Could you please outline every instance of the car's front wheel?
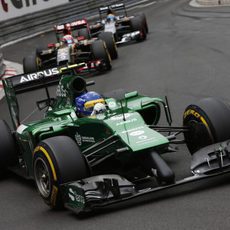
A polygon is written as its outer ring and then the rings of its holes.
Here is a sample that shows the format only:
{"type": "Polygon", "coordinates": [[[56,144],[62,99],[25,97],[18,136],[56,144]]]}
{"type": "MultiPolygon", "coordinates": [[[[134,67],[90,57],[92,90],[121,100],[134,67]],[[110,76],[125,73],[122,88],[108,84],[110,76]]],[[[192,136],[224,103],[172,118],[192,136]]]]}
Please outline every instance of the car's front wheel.
{"type": "Polygon", "coordinates": [[[61,192],[61,184],[70,182],[85,178],[89,176],[89,168],[85,159],[77,145],[70,137],[64,136],[55,136],[41,141],[34,151],[33,165],[34,173],[34,178],[39,192],[45,203],[51,207],[51,208],[58,209],[63,207],[63,204],[61,192]]]}
{"type": "Polygon", "coordinates": [[[95,59],[100,60],[104,63],[99,70],[103,71],[102,72],[106,70],[110,70],[112,67],[111,62],[111,58],[107,48],[105,42],[101,40],[96,40],[98,41],[93,42],[91,47],[92,51],[92,53],[95,59]]]}
{"type": "Polygon", "coordinates": [[[191,154],[203,147],[215,143],[219,142],[224,141],[230,138],[230,106],[216,99],[212,98],[206,98],[201,100],[196,104],[192,104],[187,107],[184,112],[183,117],[183,125],[189,128],[189,131],[184,133],[186,143],[189,150],[191,154]]]}

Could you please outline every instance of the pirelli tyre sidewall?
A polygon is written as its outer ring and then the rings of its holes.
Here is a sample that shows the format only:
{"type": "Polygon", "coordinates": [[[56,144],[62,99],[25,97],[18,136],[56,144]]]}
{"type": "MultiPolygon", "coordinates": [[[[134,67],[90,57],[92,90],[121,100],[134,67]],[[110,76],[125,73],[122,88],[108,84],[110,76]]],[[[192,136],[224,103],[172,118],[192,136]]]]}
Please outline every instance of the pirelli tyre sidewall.
{"type": "Polygon", "coordinates": [[[110,32],[101,32],[98,37],[99,39],[103,40],[106,44],[108,50],[111,58],[113,60],[118,58],[118,52],[114,37],[112,33],[110,32]]]}
{"type": "Polygon", "coordinates": [[[142,12],[138,13],[134,16],[139,16],[141,18],[146,30],[146,33],[149,33],[149,30],[146,17],[144,13],[142,12]]]}
{"type": "Polygon", "coordinates": [[[212,98],[206,98],[201,100],[196,104],[189,105],[185,110],[183,117],[183,125],[189,127],[189,132],[185,132],[184,137],[185,135],[185,140],[188,148],[191,154],[203,147],[215,143],[226,140],[230,138],[230,106],[224,103],[219,100],[212,98]]]}
{"type": "Polygon", "coordinates": [[[32,54],[26,57],[24,57],[23,62],[23,69],[24,73],[30,73],[37,72],[39,69],[40,64],[41,66],[41,61],[39,57],[35,54],[32,54]]]}
{"type": "Polygon", "coordinates": [[[139,42],[146,40],[147,36],[146,28],[141,17],[140,16],[136,16],[136,17],[130,19],[130,22],[131,28],[133,32],[136,31],[140,31],[140,35],[141,36],[137,37],[136,41],[139,42]]]}
{"type": "Polygon", "coordinates": [[[35,149],[34,152],[33,160],[34,178],[39,192],[41,196],[47,205],[54,209],[59,209],[63,208],[62,193],[61,188],[61,184],[70,182],[85,178],[89,175],[89,168],[86,161],[80,151],[77,145],[70,137],[64,136],[55,136],[42,141],[35,149]]]}
{"type": "Polygon", "coordinates": [[[104,61],[105,65],[106,66],[103,66],[101,70],[102,72],[104,71],[111,70],[112,66],[111,63],[111,58],[107,47],[105,42],[101,40],[96,40],[96,41],[92,43],[91,48],[94,58],[99,60],[104,61]]]}

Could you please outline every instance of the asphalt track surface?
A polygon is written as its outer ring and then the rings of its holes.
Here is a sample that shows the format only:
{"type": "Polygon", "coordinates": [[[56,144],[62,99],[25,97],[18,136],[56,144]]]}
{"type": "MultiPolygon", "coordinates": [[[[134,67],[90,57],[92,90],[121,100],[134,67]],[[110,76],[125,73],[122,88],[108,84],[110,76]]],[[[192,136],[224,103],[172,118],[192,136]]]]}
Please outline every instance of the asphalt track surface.
{"type": "MultiPolygon", "coordinates": [[[[119,59],[113,62],[113,70],[107,74],[94,77],[96,85],[93,89],[103,93],[118,88],[123,88],[127,90],[137,90],[144,94],[152,96],[168,96],[175,125],[180,125],[182,121],[182,114],[186,106],[204,97],[217,97],[225,101],[229,101],[230,70],[229,66],[230,52],[230,19],[230,9],[196,9],[190,8],[184,0],[180,1],[164,0],[143,9],[147,16],[150,32],[146,42],[119,47],[119,59]]],[[[58,212],[52,211],[45,205],[36,191],[34,184],[10,173],[6,178],[0,179],[0,230],[25,230],[29,229],[44,230],[48,229],[63,230],[78,229],[91,230],[108,229],[112,230],[123,229],[142,230],[146,229],[165,230],[169,229],[184,230],[229,229],[230,223],[229,213],[230,205],[230,176],[228,175],[191,184],[150,195],[142,198],[98,210],[89,215],[79,218],[67,210],[58,212]]],[[[54,39],[53,34],[49,33],[11,46],[3,49],[5,59],[21,63],[23,57],[33,51],[35,44],[46,44],[54,39]]],[[[191,158],[185,146],[180,146],[180,150],[176,153],[167,154],[165,157],[179,179],[190,175],[189,166],[191,158]]],[[[35,108],[35,99],[44,97],[43,91],[37,91],[20,96],[21,110],[22,119],[35,108]]],[[[9,121],[8,110],[4,99],[0,103],[1,118],[9,121]]]]}

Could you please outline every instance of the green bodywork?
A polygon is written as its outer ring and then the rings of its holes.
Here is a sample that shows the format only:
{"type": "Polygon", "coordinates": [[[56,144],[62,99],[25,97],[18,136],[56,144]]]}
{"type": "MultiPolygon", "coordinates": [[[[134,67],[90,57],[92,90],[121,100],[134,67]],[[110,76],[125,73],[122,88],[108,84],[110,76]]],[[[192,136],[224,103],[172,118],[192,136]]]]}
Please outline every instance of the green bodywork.
{"type": "Polygon", "coordinates": [[[130,157],[130,154],[133,154],[150,149],[160,149],[168,146],[169,142],[167,138],[154,130],[149,128],[149,125],[156,125],[160,118],[160,104],[164,105],[164,101],[159,98],[153,98],[139,95],[136,91],[134,92],[126,93],[122,99],[106,98],[107,111],[103,114],[81,118],[77,117],[75,110],[74,99],[76,96],[75,83],[75,79],[80,77],[69,74],[64,74],[61,79],[57,88],[57,96],[53,104],[50,104],[45,114],[44,118],[39,121],[33,122],[26,124],[21,124],[19,120],[19,111],[16,94],[11,80],[7,79],[3,81],[7,101],[9,106],[10,113],[15,131],[15,137],[17,141],[19,150],[18,152],[20,159],[23,159],[24,170],[26,168],[26,177],[33,178],[33,154],[34,150],[40,141],[53,136],[62,135],[66,135],[75,140],[82,152],[86,157],[91,166],[96,165],[107,156],[116,153],[116,158],[120,159],[130,157]]]}

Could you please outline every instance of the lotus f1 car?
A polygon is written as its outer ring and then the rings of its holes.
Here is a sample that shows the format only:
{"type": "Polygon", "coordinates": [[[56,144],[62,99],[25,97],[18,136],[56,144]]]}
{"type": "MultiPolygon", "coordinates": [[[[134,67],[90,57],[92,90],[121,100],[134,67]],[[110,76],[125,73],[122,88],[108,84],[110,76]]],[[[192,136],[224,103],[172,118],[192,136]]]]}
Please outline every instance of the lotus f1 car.
{"type": "Polygon", "coordinates": [[[48,44],[48,48],[36,48],[36,50],[33,54],[28,56],[23,59],[23,65],[24,73],[32,73],[41,70],[58,66],[65,66],[66,64],[70,65],[85,62],[86,64],[82,72],[103,72],[111,69],[111,59],[116,59],[118,56],[117,49],[112,33],[108,32],[102,34],[100,38],[94,39],[89,39],[88,35],[87,20],[82,20],[56,26],[55,25],[55,30],[58,41],[58,43],[52,43],[48,44]],[[71,35],[71,41],[69,44],[62,41],[61,36],[64,37],[63,31],[66,27],[70,27],[70,28],[75,37],[71,35]]]}
{"type": "Polygon", "coordinates": [[[170,110],[166,99],[157,98],[141,95],[137,91],[127,93],[120,90],[114,91],[104,95],[106,109],[101,113],[86,117],[78,117],[74,101],[75,97],[87,91],[87,87],[93,84],[74,74],[70,68],[60,69],[57,75],[36,73],[37,78],[29,78],[24,75],[19,75],[3,80],[4,88],[14,129],[12,132],[5,121],[0,120],[0,139],[1,143],[0,158],[0,167],[1,171],[8,169],[35,181],[39,192],[42,198],[50,207],[55,208],[65,207],[77,213],[83,213],[92,210],[97,207],[101,207],[164,189],[190,182],[230,172],[230,109],[228,105],[218,100],[211,98],[202,99],[198,103],[189,105],[185,110],[183,116],[183,127],[172,126],[170,110]],[[46,109],[44,116],[40,121],[30,122],[21,122],[19,111],[19,106],[16,95],[32,89],[33,87],[44,88],[48,98],[37,102],[39,110],[46,109]],[[191,177],[176,181],[174,171],[164,157],[164,153],[177,151],[174,145],[185,143],[192,155],[191,168],[191,177]],[[55,79],[60,78],[56,98],[51,98],[47,87],[55,79]],[[164,126],[158,125],[164,113],[168,124],[164,126]]]}
{"type": "MultiPolygon", "coordinates": [[[[58,43],[60,43],[62,38],[66,32],[63,31],[67,30],[69,34],[71,34],[81,45],[84,44],[91,44],[98,40],[99,39],[105,42],[107,48],[111,58],[113,60],[118,58],[118,53],[116,44],[112,33],[109,31],[101,33],[99,37],[97,38],[92,36],[90,29],[90,26],[86,18],[82,19],[69,22],[59,24],[54,26],[54,29],[58,43]]],[[[84,46],[81,46],[82,49],[85,50],[84,46]]]]}
{"type": "Polygon", "coordinates": [[[98,36],[102,31],[111,32],[113,33],[116,41],[117,45],[125,43],[132,41],[143,41],[146,39],[148,31],[148,26],[145,14],[141,13],[134,16],[128,16],[125,5],[124,3],[120,3],[107,6],[103,6],[99,8],[99,14],[100,20],[94,24],[89,27],[93,36],[98,36]],[[108,16],[108,12],[112,13],[113,18],[108,16]]]}

